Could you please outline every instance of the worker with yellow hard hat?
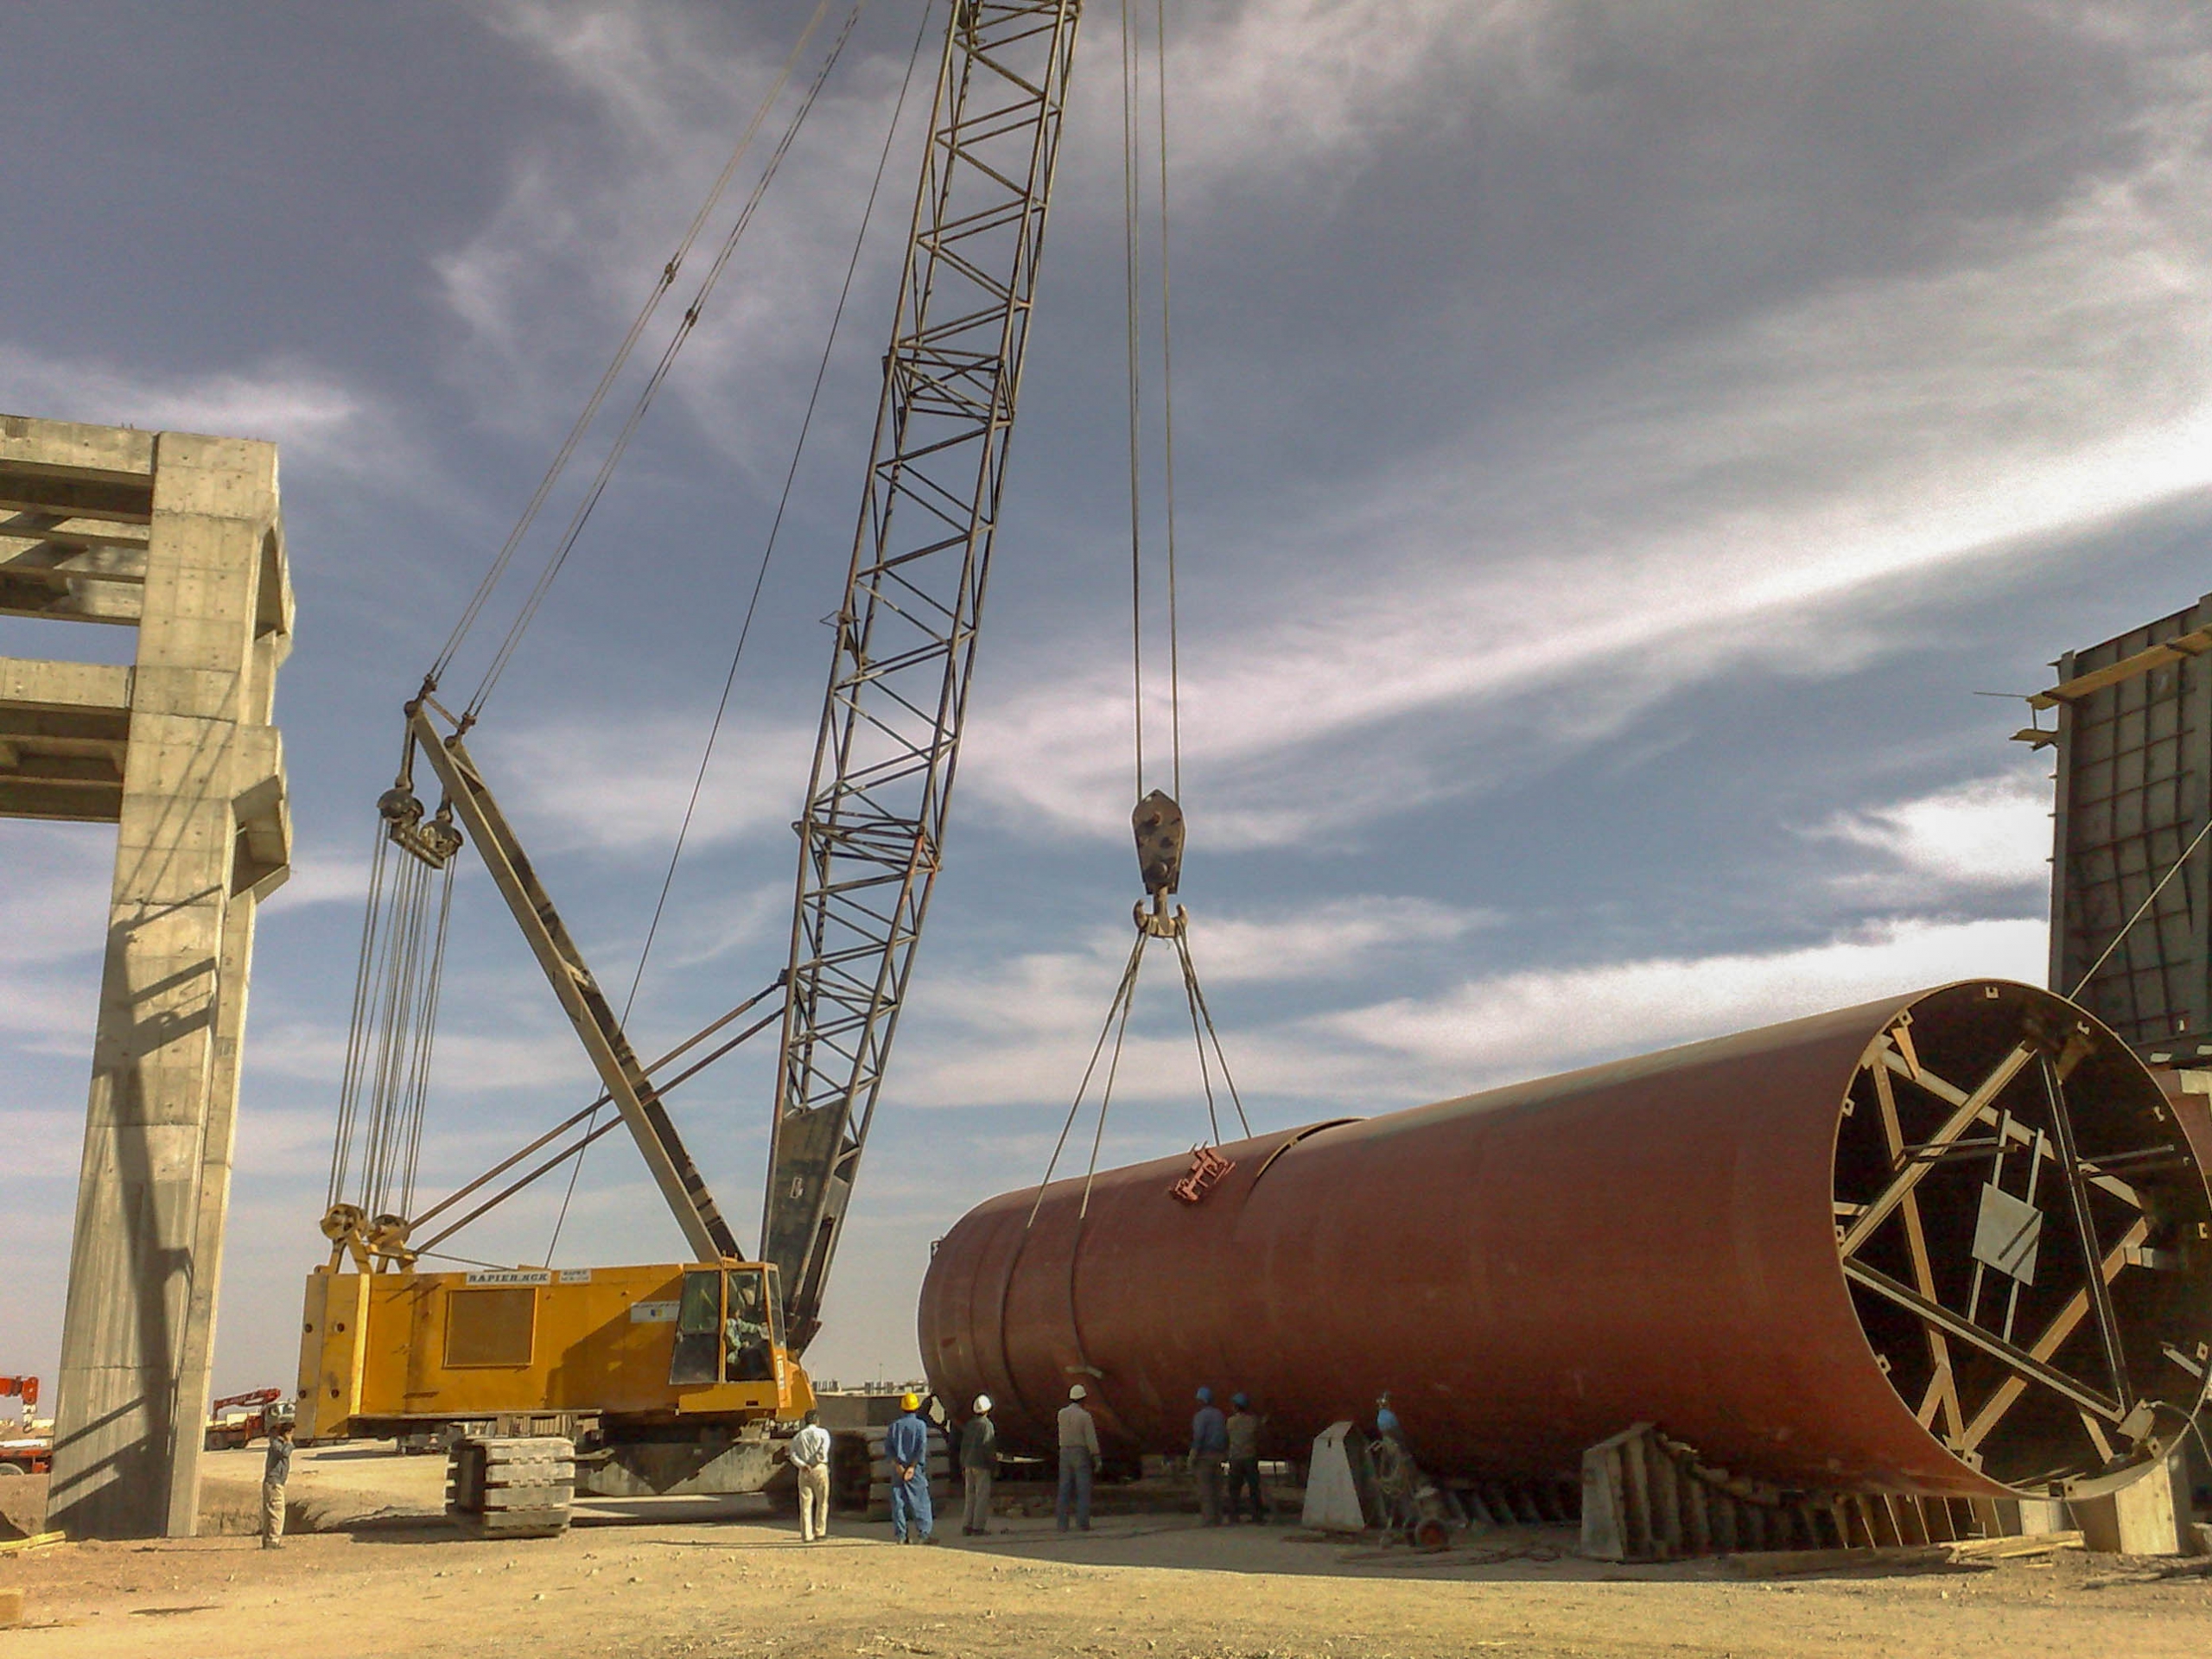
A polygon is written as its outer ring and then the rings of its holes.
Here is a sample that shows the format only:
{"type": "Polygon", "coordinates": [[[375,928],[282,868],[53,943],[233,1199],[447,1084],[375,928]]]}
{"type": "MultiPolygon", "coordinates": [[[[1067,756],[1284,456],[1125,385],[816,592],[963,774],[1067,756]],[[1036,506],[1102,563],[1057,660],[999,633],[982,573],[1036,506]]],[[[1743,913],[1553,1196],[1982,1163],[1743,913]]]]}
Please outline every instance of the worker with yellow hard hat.
{"type": "Polygon", "coordinates": [[[894,1541],[899,1543],[936,1544],[929,1479],[930,1426],[920,1412],[921,1399],[917,1393],[910,1389],[900,1395],[901,1415],[888,1427],[884,1441],[884,1455],[892,1465],[891,1503],[894,1541]]]}

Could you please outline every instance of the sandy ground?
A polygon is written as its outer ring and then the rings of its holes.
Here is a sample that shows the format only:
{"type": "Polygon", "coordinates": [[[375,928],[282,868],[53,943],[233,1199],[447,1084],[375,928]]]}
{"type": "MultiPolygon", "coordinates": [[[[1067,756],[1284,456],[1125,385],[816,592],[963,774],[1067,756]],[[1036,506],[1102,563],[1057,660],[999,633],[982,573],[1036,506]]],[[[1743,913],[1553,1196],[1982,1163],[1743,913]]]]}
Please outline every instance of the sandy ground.
{"type": "MultiPolygon", "coordinates": [[[[2096,1587],[2115,1563],[2069,1552],[2051,1563],[1904,1575],[1739,1583],[1713,1563],[1625,1570],[1573,1560],[1565,1533],[1498,1534],[1440,1557],[1316,1539],[1287,1527],[1203,1529],[1177,1516],[1101,1517],[1091,1534],[1058,1535],[1049,1520],[1001,1519],[989,1538],[899,1549],[882,1525],[841,1522],[830,1541],[808,1547],[760,1500],[591,1504],[563,1539],[505,1544],[460,1540],[434,1517],[442,1462],[342,1451],[301,1457],[292,1499],[346,1529],[296,1536],[278,1553],[232,1535],[156,1544],[78,1544],[0,1560],[0,1585],[26,1591],[25,1625],[0,1632],[0,1659],[34,1655],[293,1656],[335,1649],[385,1656],[790,1655],[860,1656],[1075,1654],[1164,1659],[1421,1659],[1444,1655],[2060,1655],[2104,1659],[2201,1652],[2212,1587],[2200,1580],[2096,1587]]],[[[258,1451],[209,1459],[213,1479],[244,1484],[258,1471],[258,1451]]]]}

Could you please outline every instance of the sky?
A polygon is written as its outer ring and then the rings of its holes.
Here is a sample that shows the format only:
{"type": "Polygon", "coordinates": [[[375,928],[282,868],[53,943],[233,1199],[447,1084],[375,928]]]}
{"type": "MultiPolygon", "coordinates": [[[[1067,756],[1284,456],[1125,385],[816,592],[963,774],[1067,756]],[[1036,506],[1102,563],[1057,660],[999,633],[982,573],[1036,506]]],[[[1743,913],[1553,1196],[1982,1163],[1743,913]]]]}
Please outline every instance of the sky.
{"type": "MultiPolygon", "coordinates": [[[[1189,0],[1168,9],[1166,55],[1184,902],[1224,1047],[1255,1129],[1376,1112],[1955,979],[2044,974],[2048,760],[2008,741],[2061,652],[2104,639],[2212,589],[2212,18],[2189,3],[1189,0]]],[[[215,1383],[288,1386],[325,1200],[375,801],[392,780],[400,713],[779,67],[810,8],[767,0],[389,0],[375,8],[180,0],[0,0],[0,87],[19,164],[0,168],[0,412],[275,439],[299,607],[278,694],[297,830],[292,881],[264,909],[252,991],[215,1383]]],[[[818,1378],[911,1376],[915,1299],[931,1243],[973,1204],[1044,1173],[1128,948],[1134,769],[1119,10],[1097,4],[1084,24],[944,867],[831,1291],[818,1378]]],[[[918,29],[917,0],[871,0],[669,381],[471,741],[603,984],[626,989],[711,721],[918,29]]],[[[664,924],[639,980],[632,1033],[652,1054],[764,986],[783,966],[798,815],[850,545],[926,88],[891,134],[882,193],[664,924]]],[[[0,823],[0,1370],[52,1374],[63,1296],[113,830],[0,823]]],[[[422,1203],[588,1102],[588,1063],[480,868],[460,876],[423,1160],[422,1203]]],[[[1180,1000],[1161,961],[1141,981],[1102,1159],[1178,1153],[1207,1135],[1180,1000]]],[[[764,1169],[772,1056],[746,1049],[671,1096],[673,1114],[741,1237],[753,1237],[764,1169]]],[[[565,1266],[683,1257],[635,1149],[615,1136],[584,1164],[553,1258],[565,1266]]],[[[1165,656],[1157,204],[1147,195],[1144,543],[1147,657],[1165,656]]],[[[541,1262],[563,1200],[547,1182],[456,1239],[474,1259],[541,1262]]],[[[127,630],[0,622],[0,655],[126,659],[127,630]]],[[[1147,700],[1147,785],[1167,785],[1166,683],[1147,700]]],[[[455,675],[473,677],[518,596],[503,591],[455,675]]],[[[819,49],[774,104],[779,131],[819,49]]]]}

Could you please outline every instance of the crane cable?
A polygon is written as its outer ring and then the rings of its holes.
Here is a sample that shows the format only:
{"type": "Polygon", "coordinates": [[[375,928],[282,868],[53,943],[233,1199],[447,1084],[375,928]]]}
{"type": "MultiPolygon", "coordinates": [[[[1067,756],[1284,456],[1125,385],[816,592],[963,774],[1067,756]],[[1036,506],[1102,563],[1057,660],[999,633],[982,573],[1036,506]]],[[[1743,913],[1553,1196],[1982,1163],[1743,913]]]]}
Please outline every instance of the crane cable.
{"type": "MultiPolygon", "coordinates": [[[[841,326],[845,315],[899,126],[928,33],[931,9],[925,6],[886,134],[823,346],[721,693],[620,1016],[626,1025],[655,942],[723,723],[769,567],[776,550],[841,326]]],[[[544,1258],[550,1263],[581,1173],[585,1151],[580,1146],[544,1258]]]]}
{"type": "Polygon", "coordinates": [[[828,12],[832,0],[819,0],[789,55],[753,113],[726,162],[675,250],[659,271],[645,301],[546,472],[424,677],[425,690],[435,690],[506,570],[662,301],[673,286],[683,264],[750,149],[765,118],[783,90],[814,33],[828,12]]]}
{"type": "MultiPolygon", "coordinates": [[[[1141,443],[1142,440],[1142,43],[1131,16],[1135,0],[1123,0],[1121,15],[1125,332],[1128,403],[1133,720],[1136,794],[1146,794],[1141,443]]],[[[1244,1136],[1252,1133],[1192,958],[1186,927],[1179,911],[1172,925],[1157,932],[1140,920],[1138,932],[1036,1193],[1027,1225],[1033,1225],[1103,1058],[1106,1064],[1077,1224],[1085,1219],[1145,951],[1153,937],[1171,937],[1174,943],[1199,1065],[1211,1144],[1220,1144],[1221,1127],[1212,1076],[1217,1067],[1244,1136]]],[[[1171,793],[1181,795],[1179,598],[1174,461],[1172,286],[1169,252],[1169,157],[1164,0],[1154,0],[1154,61],[1155,92],[1163,463],[1171,793]]]]}
{"type": "Polygon", "coordinates": [[[1171,741],[1171,794],[1180,799],[1179,651],[1178,611],[1172,305],[1168,224],[1168,136],[1165,34],[1165,0],[1155,0],[1155,83],[1157,87],[1159,247],[1161,323],[1163,464],[1169,649],[1171,741]]]}
{"type": "Polygon", "coordinates": [[[737,217],[594,477],[493,658],[461,719],[463,729],[474,723],[568,559],[632,440],[702,316],[706,303],[726,271],[741,238],[864,10],[868,0],[855,0],[839,34],[785,127],[760,176],[737,217]]]}
{"type": "Polygon", "coordinates": [[[1122,165],[1123,213],[1125,328],[1135,763],[1135,785],[1132,799],[1145,794],[1142,565],[1141,419],[1141,245],[1140,194],[1141,54],[1132,29],[1133,0],[1122,0],[1120,40],[1122,104],[1122,165]]]}
{"type": "MultiPolygon", "coordinates": [[[[362,1210],[410,1209],[420,1154],[454,869],[449,855],[434,866],[410,855],[390,874],[391,825],[379,822],[361,942],[330,1176],[330,1204],[338,1205],[349,1177],[357,1132],[360,1140],[362,1210]],[[424,916],[435,867],[442,875],[434,925],[424,916]]],[[[866,0],[855,0],[842,29],[802,98],[632,410],[458,724],[461,731],[472,725],[525,631],[715,287],[865,10],[866,0]]],[[[564,442],[423,682],[424,696],[433,690],[506,569],[758,135],[832,1],[820,1],[757,109],[564,442]]]]}

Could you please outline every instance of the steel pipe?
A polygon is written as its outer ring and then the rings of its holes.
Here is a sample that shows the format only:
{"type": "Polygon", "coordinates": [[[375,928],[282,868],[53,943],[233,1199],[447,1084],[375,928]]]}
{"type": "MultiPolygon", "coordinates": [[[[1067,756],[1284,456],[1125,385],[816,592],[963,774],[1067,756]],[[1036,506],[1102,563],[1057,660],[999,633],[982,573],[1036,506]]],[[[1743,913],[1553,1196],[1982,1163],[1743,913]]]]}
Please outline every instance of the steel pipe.
{"type": "Polygon", "coordinates": [[[2105,1491],[2172,1445],[2202,1399],[2212,1351],[2212,1202],[2201,1166],[2158,1084],[2121,1042],[2075,1004],[2029,985],[1976,980],[1413,1109],[1272,1133],[1219,1148],[1234,1166],[1192,1203],[1169,1192],[1192,1167],[1185,1156],[1116,1170],[1000,1195],[963,1217],[935,1249],[921,1296],[918,1333],[931,1386],[949,1400],[989,1393],[1005,1440],[1044,1452],[1070,1382],[1084,1382],[1109,1449],[1181,1451],[1197,1387],[1246,1389],[1267,1415],[1276,1452],[1295,1453],[1332,1420],[1368,1418],[1386,1390],[1425,1461],[1472,1476],[1572,1472],[1585,1446],[1649,1421],[1732,1471],[1792,1486],[1972,1497],[2105,1491]]]}

